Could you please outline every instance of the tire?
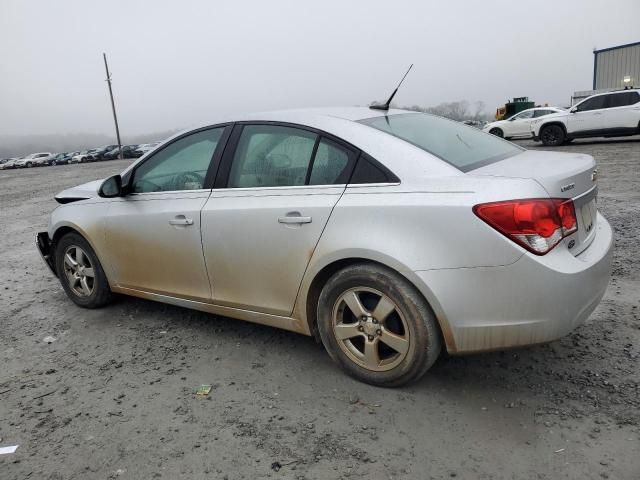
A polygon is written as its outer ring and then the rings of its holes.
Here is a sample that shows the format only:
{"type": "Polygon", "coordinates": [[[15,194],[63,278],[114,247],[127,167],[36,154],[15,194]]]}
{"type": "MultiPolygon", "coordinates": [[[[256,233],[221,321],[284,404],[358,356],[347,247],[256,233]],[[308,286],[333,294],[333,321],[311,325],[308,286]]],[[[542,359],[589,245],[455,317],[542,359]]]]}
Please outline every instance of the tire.
{"type": "Polygon", "coordinates": [[[26,165],[27,168],[30,168],[34,165],[30,162],[27,162],[26,165]]]}
{"type": "Polygon", "coordinates": [[[499,137],[502,138],[504,137],[504,133],[502,129],[495,127],[490,130],[489,133],[499,137]]]}
{"type": "Polygon", "coordinates": [[[64,290],[69,298],[78,305],[85,308],[100,308],[111,301],[112,295],[107,278],[94,251],[86,240],[77,233],[68,233],[61,238],[55,246],[55,257],[56,271],[64,290]],[[93,278],[89,274],[89,267],[92,269],[93,278]],[[70,261],[64,257],[70,255],[70,261]],[[73,268],[74,261],[78,268],[73,268]]]}
{"type": "Polygon", "coordinates": [[[54,160],[52,161],[51,161],[50,165],[52,166],[56,166],[57,164],[58,163],[54,160]]]}
{"type": "Polygon", "coordinates": [[[565,140],[565,133],[562,127],[558,125],[550,125],[542,128],[540,132],[540,138],[542,142],[545,146],[558,146],[563,144],[565,140]]]}
{"type": "Polygon", "coordinates": [[[358,264],[346,268],[333,275],[322,289],[318,303],[318,327],[321,339],[329,355],[345,372],[359,380],[376,386],[397,387],[419,379],[433,364],[439,356],[442,346],[441,334],[435,317],[430,307],[414,286],[399,274],[385,267],[371,264],[358,264]]]}

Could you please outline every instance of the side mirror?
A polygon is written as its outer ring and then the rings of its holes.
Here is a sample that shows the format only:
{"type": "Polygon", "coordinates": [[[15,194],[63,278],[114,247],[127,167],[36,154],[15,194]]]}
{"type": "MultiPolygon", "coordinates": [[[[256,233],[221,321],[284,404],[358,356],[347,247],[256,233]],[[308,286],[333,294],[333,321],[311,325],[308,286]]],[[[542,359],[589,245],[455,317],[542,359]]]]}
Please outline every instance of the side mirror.
{"type": "Polygon", "coordinates": [[[572,108],[570,109],[570,113],[576,113],[577,111],[577,107],[572,108]]]}
{"type": "Polygon", "coordinates": [[[99,188],[98,193],[100,197],[107,198],[111,198],[118,197],[123,195],[122,180],[120,175],[116,175],[106,179],[99,188]]]}

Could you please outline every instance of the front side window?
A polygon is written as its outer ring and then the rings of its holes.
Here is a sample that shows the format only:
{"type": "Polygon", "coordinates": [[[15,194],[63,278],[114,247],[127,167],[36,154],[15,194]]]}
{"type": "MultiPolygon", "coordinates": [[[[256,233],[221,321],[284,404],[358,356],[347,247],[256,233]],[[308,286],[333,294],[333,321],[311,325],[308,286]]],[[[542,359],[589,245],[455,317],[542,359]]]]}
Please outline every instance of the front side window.
{"type": "Polygon", "coordinates": [[[606,108],[607,96],[605,95],[598,96],[587,99],[578,105],[576,108],[579,112],[596,110],[606,108]]]}
{"type": "Polygon", "coordinates": [[[221,127],[194,133],[175,141],[153,155],[135,170],[132,183],[132,192],[137,193],[190,190],[196,190],[204,188],[205,177],[216,148],[225,128],[221,127]]]}
{"type": "Polygon", "coordinates": [[[228,181],[228,188],[274,187],[283,186],[304,186],[317,138],[317,134],[304,130],[290,127],[273,125],[247,125],[243,129],[234,156],[228,181]]]}
{"type": "Polygon", "coordinates": [[[533,111],[525,111],[515,116],[514,119],[517,120],[528,119],[533,117],[533,111]]]}
{"type": "Polygon", "coordinates": [[[461,123],[433,115],[418,113],[404,113],[379,116],[358,121],[361,123],[406,141],[441,159],[462,171],[466,172],[501,160],[521,153],[524,149],[490,134],[485,133],[476,128],[467,126],[461,123]]]}

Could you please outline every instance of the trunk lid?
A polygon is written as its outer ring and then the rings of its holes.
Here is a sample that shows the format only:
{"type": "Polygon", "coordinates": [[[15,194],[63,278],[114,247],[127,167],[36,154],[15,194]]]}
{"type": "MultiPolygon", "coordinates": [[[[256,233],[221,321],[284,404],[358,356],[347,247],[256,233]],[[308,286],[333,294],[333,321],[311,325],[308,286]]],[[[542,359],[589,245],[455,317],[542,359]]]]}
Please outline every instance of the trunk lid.
{"type": "Polygon", "coordinates": [[[563,198],[572,199],[574,203],[578,225],[578,231],[563,240],[573,254],[577,255],[589,246],[595,235],[597,184],[597,174],[596,163],[592,156],[578,153],[561,153],[541,151],[525,151],[523,153],[471,171],[466,175],[477,176],[488,176],[514,178],[526,178],[534,180],[542,186],[551,198],[563,198]]]}

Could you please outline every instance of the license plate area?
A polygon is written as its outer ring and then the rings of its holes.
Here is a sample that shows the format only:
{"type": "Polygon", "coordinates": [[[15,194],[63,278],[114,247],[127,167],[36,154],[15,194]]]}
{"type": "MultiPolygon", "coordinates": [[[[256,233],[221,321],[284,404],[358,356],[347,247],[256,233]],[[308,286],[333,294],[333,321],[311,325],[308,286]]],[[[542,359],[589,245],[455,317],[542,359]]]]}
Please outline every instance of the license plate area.
{"type": "Polygon", "coordinates": [[[584,232],[588,235],[592,230],[595,222],[597,211],[596,203],[595,198],[589,201],[584,205],[580,208],[582,221],[582,225],[584,232]]]}
{"type": "Polygon", "coordinates": [[[597,188],[593,189],[580,196],[573,199],[578,227],[577,232],[565,238],[564,241],[570,251],[574,256],[578,255],[588,247],[595,237],[597,216],[597,188]]]}

